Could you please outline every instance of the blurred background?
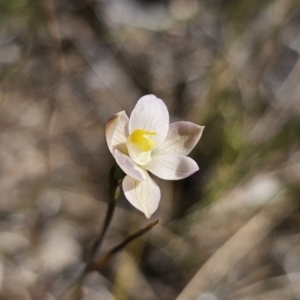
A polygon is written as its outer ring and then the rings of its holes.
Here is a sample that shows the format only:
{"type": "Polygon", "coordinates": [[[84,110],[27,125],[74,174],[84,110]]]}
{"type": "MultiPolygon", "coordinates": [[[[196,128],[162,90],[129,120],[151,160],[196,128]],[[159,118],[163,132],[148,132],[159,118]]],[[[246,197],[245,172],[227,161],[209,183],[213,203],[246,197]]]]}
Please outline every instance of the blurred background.
{"type": "MultiPolygon", "coordinates": [[[[151,219],[161,218],[161,223],[145,236],[131,243],[99,273],[95,272],[85,280],[82,299],[151,300],[209,300],[300,299],[300,113],[300,0],[81,0],[0,0],[0,300],[57,299],[73,284],[85,265],[84,254],[89,243],[97,236],[105,215],[107,204],[106,178],[113,159],[107,148],[104,136],[104,126],[111,115],[124,109],[129,114],[140,97],[146,94],[155,94],[167,103],[172,121],[185,120],[205,126],[204,134],[191,155],[200,167],[200,171],[188,178],[177,182],[158,181],[162,191],[162,199],[158,210],[151,219]]],[[[109,235],[103,246],[104,251],[123,240],[128,235],[150,222],[122,196],[116,210],[109,235]]]]}

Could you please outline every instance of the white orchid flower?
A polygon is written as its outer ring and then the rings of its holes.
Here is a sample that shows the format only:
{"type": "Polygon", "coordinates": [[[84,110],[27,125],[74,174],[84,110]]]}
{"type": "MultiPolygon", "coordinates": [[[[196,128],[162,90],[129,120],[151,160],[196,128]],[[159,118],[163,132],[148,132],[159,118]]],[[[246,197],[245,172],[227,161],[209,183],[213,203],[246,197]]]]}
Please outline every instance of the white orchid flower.
{"type": "Polygon", "coordinates": [[[194,160],[187,156],[197,143],[201,136],[204,127],[188,122],[180,121],[169,124],[169,115],[168,110],[164,102],[160,99],[153,95],[146,95],[139,99],[129,118],[123,110],[110,118],[106,125],[105,132],[108,146],[117,163],[120,167],[127,175],[123,180],[122,185],[125,196],[133,206],[144,213],[148,219],[157,209],[161,196],[160,189],[155,181],[149,176],[149,172],[160,178],[167,180],[177,180],[185,178],[200,169],[194,160]]]}

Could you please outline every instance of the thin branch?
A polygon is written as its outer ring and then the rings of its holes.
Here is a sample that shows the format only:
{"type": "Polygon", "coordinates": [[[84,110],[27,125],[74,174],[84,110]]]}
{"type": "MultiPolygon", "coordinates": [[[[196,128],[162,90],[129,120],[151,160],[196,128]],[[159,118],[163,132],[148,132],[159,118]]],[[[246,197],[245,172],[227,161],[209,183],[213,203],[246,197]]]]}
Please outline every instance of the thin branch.
{"type": "Polygon", "coordinates": [[[129,243],[136,239],[145,234],[158,224],[160,221],[160,219],[156,219],[156,220],[150,223],[145,227],[137,231],[130,235],[122,242],[116,246],[111,249],[108,253],[103,256],[98,260],[91,265],[89,270],[87,271],[89,272],[94,271],[98,271],[111,259],[119,252],[124,249],[125,246],[129,243]]]}

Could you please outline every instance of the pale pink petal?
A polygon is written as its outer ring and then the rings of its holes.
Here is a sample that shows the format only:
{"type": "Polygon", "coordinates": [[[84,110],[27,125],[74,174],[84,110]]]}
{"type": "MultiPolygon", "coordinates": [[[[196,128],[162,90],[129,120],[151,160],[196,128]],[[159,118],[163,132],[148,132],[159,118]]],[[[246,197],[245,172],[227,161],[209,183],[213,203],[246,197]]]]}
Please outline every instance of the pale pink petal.
{"type": "Polygon", "coordinates": [[[151,178],[146,171],[147,177],[146,181],[139,181],[129,176],[125,177],[122,184],[125,196],[132,205],[136,208],[144,213],[147,218],[150,218],[153,213],[157,210],[158,206],[161,196],[160,190],[156,182],[151,178]]]}
{"type": "Polygon", "coordinates": [[[155,148],[162,144],[166,137],[169,129],[169,115],[168,110],[164,102],[160,99],[153,95],[147,95],[140,98],[132,112],[130,117],[129,124],[129,135],[136,129],[141,129],[147,131],[155,132],[157,135],[150,138],[156,141],[155,148]]]}
{"type": "Polygon", "coordinates": [[[194,173],[200,169],[197,164],[192,158],[181,155],[162,155],[160,156],[153,156],[150,162],[143,167],[158,177],[167,180],[176,180],[186,178],[194,173]]]}
{"type": "Polygon", "coordinates": [[[105,127],[106,140],[107,140],[108,147],[111,153],[114,155],[114,150],[117,149],[123,153],[127,154],[126,139],[127,141],[128,133],[128,125],[129,119],[124,110],[112,116],[108,121],[105,127]]]}
{"type": "Polygon", "coordinates": [[[161,155],[171,154],[182,155],[188,155],[198,142],[201,137],[204,127],[195,124],[190,122],[181,121],[175,122],[170,124],[168,134],[165,140],[162,145],[161,145],[152,152],[152,156],[161,155]]]}
{"type": "Polygon", "coordinates": [[[142,181],[146,180],[147,176],[146,177],[147,172],[132,161],[131,158],[126,155],[122,153],[118,150],[116,149],[114,153],[114,157],[115,157],[117,163],[124,172],[134,178],[138,180],[142,181]]]}

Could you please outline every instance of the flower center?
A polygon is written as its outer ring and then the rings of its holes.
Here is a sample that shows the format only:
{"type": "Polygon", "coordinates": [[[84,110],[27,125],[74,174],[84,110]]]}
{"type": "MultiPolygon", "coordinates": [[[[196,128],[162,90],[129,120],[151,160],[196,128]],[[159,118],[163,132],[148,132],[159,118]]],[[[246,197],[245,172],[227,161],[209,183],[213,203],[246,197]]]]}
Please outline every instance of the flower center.
{"type": "Polygon", "coordinates": [[[157,143],[148,136],[156,136],[156,134],[155,132],[147,131],[140,129],[135,129],[129,137],[130,142],[136,146],[138,148],[143,151],[150,151],[155,145],[157,143]]]}
{"type": "Polygon", "coordinates": [[[131,159],[139,165],[144,165],[148,163],[151,159],[151,151],[156,144],[156,141],[155,141],[149,137],[155,136],[157,135],[155,132],[147,131],[140,129],[135,129],[128,138],[126,144],[131,159]]]}

